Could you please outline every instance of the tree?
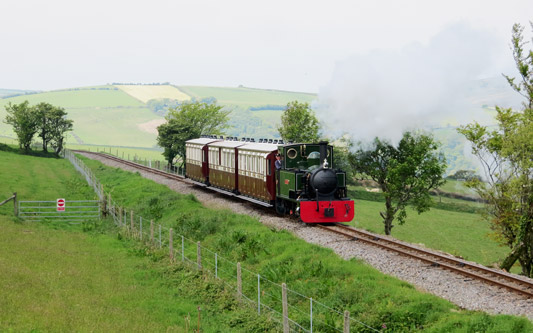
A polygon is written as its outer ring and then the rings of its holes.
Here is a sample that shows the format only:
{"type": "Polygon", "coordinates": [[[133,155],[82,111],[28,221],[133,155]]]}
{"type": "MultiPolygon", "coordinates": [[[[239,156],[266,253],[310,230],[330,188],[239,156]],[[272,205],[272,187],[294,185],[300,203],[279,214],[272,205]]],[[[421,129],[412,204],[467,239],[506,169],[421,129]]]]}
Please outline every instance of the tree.
{"type": "Polygon", "coordinates": [[[34,107],[30,107],[28,101],[25,101],[19,104],[13,104],[10,102],[5,108],[7,112],[7,115],[4,122],[13,126],[13,129],[18,138],[20,148],[25,150],[26,153],[30,150],[34,134],[38,131],[38,121],[34,107]]]}
{"type": "Polygon", "coordinates": [[[486,183],[475,179],[467,183],[471,188],[475,189],[480,196],[488,202],[486,216],[489,220],[496,239],[501,243],[511,248],[511,253],[501,262],[500,268],[509,270],[518,259],[522,269],[522,274],[531,277],[533,273],[533,112],[533,50],[524,54],[523,28],[518,24],[514,24],[512,31],[512,44],[513,56],[520,76],[517,83],[515,78],[504,75],[511,87],[527,99],[521,112],[507,108],[496,107],[497,113],[496,117],[498,128],[493,131],[475,122],[466,126],[462,126],[459,130],[472,145],[472,151],[481,162],[485,173],[486,183]]]}
{"type": "Polygon", "coordinates": [[[298,101],[288,102],[286,109],[281,117],[281,125],[278,126],[278,130],[283,140],[297,142],[319,142],[319,123],[314,113],[310,108],[308,103],[299,103],[298,101]]]}
{"type": "Polygon", "coordinates": [[[67,114],[63,108],[59,107],[52,107],[48,112],[47,123],[49,126],[49,141],[55,153],[59,155],[59,153],[63,150],[64,144],[64,136],[67,131],[72,131],[73,125],[73,121],[69,119],[66,119],[67,114]]]}
{"type": "Polygon", "coordinates": [[[437,153],[438,144],[428,135],[405,132],[397,147],[386,141],[376,138],[369,150],[360,148],[348,156],[353,169],[364,177],[368,177],[378,183],[385,197],[385,211],[379,213],[383,219],[385,233],[390,236],[393,220],[397,217],[399,224],[403,224],[407,216],[405,207],[410,204],[419,214],[429,210],[431,202],[429,191],[440,186],[445,182],[442,177],[446,168],[446,163],[442,154],[437,153]]]}
{"type": "Polygon", "coordinates": [[[35,111],[38,124],[38,135],[42,140],[42,148],[44,152],[48,151],[47,147],[51,139],[52,131],[51,125],[49,121],[50,114],[55,107],[48,103],[42,103],[36,104],[35,111]]]}
{"type": "Polygon", "coordinates": [[[181,161],[182,167],[185,159],[185,141],[207,134],[214,135],[221,135],[228,126],[227,124],[230,111],[222,111],[223,107],[212,103],[194,102],[192,103],[185,103],[169,110],[169,112],[165,118],[168,121],[158,127],[158,145],[165,149],[163,154],[170,165],[174,165],[174,160],[177,156],[181,161]]]}

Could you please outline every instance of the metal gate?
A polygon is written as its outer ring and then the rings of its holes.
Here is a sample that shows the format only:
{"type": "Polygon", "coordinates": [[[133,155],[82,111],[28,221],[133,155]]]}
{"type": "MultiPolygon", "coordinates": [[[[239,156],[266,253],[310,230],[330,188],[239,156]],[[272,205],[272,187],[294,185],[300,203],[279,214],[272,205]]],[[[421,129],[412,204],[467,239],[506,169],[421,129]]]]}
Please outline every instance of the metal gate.
{"type": "Polygon", "coordinates": [[[90,220],[100,219],[101,214],[100,201],[96,200],[65,200],[63,211],[58,211],[57,205],[57,201],[18,201],[18,209],[19,217],[25,220],[32,221],[54,221],[77,222],[92,221],[90,220]]]}

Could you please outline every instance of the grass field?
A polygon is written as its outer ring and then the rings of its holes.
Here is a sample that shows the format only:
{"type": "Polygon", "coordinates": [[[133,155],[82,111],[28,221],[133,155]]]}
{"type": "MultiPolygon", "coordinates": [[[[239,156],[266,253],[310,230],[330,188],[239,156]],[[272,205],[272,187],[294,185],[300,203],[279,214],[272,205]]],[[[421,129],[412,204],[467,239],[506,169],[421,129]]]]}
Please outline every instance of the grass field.
{"type": "MultiPolygon", "coordinates": [[[[177,194],[166,187],[120,169],[104,167],[98,162],[83,158],[85,162],[91,167],[103,184],[105,189],[113,194],[114,200],[146,219],[153,219],[192,240],[201,240],[203,245],[234,262],[240,261],[245,268],[275,282],[285,281],[289,287],[339,309],[349,309],[354,317],[374,327],[387,326],[387,332],[425,330],[438,332],[457,331],[473,332],[512,331],[525,331],[533,329],[532,325],[527,320],[503,316],[490,316],[476,312],[463,311],[440,299],[417,291],[410,285],[380,273],[357,260],[344,261],[329,250],[305,243],[285,231],[272,230],[248,216],[237,215],[229,211],[210,210],[202,206],[194,197],[177,194]]],[[[252,274],[250,280],[243,281],[243,290],[247,293],[253,295],[256,277],[252,274]]],[[[290,304],[303,311],[308,304],[299,304],[296,296],[290,304]]],[[[265,293],[272,294],[274,290],[265,285],[265,293]]],[[[357,208],[360,213],[364,210],[359,203],[357,208]]],[[[444,221],[444,216],[442,220],[435,221],[435,226],[444,221]]],[[[454,220],[463,216],[449,216],[454,220]]],[[[471,243],[477,242],[477,238],[471,238],[471,243]]],[[[295,318],[302,316],[293,311],[295,318]]],[[[333,325],[340,324],[333,319],[333,325]]]]}
{"type": "MultiPolygon", "coordinates": [[[[66,90],[55,91],[4,99],[0,99],[0,119],[5,119],[6,113],[4,106],[8,103],[20,103],[28,99],[30,105],[35,105],[41,102],[45,102],[65,108],[69,118],[74,121],[74,131],[67,134],[67,142],[76,143],[109,144],[128,146],[151,147],[155,145],[156,134],[140,130],[139,125],[157,119],[162,119],[147,108],[144,104],[115,87],[111,86],[101,86],[66,90]]],[[[11,126],[1,122],[0,123],[0,135],[14,137],[11,126]]]]}
{"type": "MultiPolygon", "coordinates": [[[[392,231],[392,236],[399,239],[413,243],[422,244],[426,247],[447,252],[486,265],[491,265],[503,259],[510,249],[500,246],[488,236],[491,231],[487,222],[478,214],[456,212],[432,208],[429,212],[418,215],[413,209],[408,209],[408,217],[404,225],[396,225],[392,231]]],[[[355,207],[355,219],[351,225],[377,233],[384,234],[384,229],[379,212],[385,210],[384,203],[360,200],[356,200],[355,207]]]]}
{"type": "Polygon", "coordinates": [[[224,105],[234,105],[244,107],[268,105],[286,105],[288,102],[296,100],[303,102],[311,102],[317,98],[315,94],[267,90],[248,88],[211,87],[195,86],[179,86],[178,88],[190,96],[198,98],[212,97],[216,98],[219,104],[224,105]]]}
{"type": "Polygon", "coordinates": [[[181,101],[187,101],[191,99],[190,96],[186,95],[177,88],[173,86],[169,85],[113,85],[123,91],[129,95],[145,103],[152,99],[173,99],[181,101]]]}
{"type": "MultiPolygon", "coordinates": [[[[22,222],[12,216],[12,205],[0,206],[0,291],[0,332],[76,332],[80,331],[123,332],[186,332],[188,327],[197,328],[198,306],[203,310],[201,324],[202,332],[249,332],[244,323],[253,327],[267,327],[263,331],[268,332],[272,324],[253,315],[253,309],[241,307],[220,283],[206,281],[201,274],[197,274],[179,266],[169,266],[166,253],[148,252],[133,243],[117,239],[117,234],[104,224],[91,231],[82,231],[82,226],[56,223],[46,224],[22,222]]],[[[72,199],[94,198],[94,193],[67,160],[45,157],[20,155],[3,146],[0,156],[0,200],[8,197],[16,190],[22,200],[40,200],[61,197],[72,199]]]]}

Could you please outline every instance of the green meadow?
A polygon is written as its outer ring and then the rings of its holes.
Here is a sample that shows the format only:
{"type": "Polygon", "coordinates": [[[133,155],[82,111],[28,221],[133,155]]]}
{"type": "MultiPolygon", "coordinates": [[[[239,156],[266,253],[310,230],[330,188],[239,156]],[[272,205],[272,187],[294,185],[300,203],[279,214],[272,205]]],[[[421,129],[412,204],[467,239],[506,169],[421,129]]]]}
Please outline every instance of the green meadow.
{"type": "MultiPolygon", "coordinates": [[[[182,266],[170,265],[165,253],[148,251],[137,244],[119,238],[108,220],[96,225],[72,225],[58,222],[49,224],[24,222],[13,217],[13,206],[10,202],[0,208],[0,291],[0,332],[15,332],[101,331],[110,332],[186,332],[198,327],[198,308],[200,308],[200,326],[203,332],[250,332],[249,326],[264,332],[275,331],[269,319],[255,316],[254,311],[239,305],[230,292],[226,291],[220,282],[207,280],[201,275],[182,266]]],[[[11,147],[0,145],[0,201],[17,191],[19,200],[54,200],[59,197],[70,199],[94,199],[94,193],[68,161],[40,153],[33,156],[21,155],[11,147]]]]}
{"type": "Polygon", "coordinates": [[[311,102],[317,98],[316,94],[292,92],[275,90],[258,89],[242,87],[237,88],[223,87],[189,86],[179,86],[178,88],[191,97],[199,98],[212,97],[216,98],[219,104],[224,105],[233,105],[247,108],[251,106],[276,105],[286,105],[288,102],[296,100],[303,102],[311,102]]]}
{"type": "MultiPolygon", "coordinates": [[[[141,102],[112,86],[99,86],[55,91],[14,97],[0,100],[0,119],[5,119],[6,113],[4,106],[10,102],[15,104],[28,100],[31,106],[43,102],[45,102],[65,108],[70,119],[74,120],[74,131],[67,133],[67,142],[72,143],[108,144],[130,146],[151,147],[155,145],[156,134],[140,130],[139,125],[146,123],[155,119],[163,119],[151,111],[141,102]]],[[[1,121],[0,126],[0,135],[14,137],[11,127],[1,121]]]]}

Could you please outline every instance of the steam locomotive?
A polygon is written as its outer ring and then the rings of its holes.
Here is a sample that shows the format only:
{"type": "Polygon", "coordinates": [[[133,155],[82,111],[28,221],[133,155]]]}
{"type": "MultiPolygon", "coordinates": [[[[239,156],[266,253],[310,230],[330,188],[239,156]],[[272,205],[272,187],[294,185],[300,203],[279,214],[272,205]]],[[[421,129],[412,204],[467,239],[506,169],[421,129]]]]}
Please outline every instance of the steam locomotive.
{"type": "Polygon", "coordinates": [[[234,137],[203,136],[186,142],[186,177],[199,185],[207,187],[219,192],[253,202],[268,207],[274,207],[277,213],[281,215],[289,214],[298,216],[304,223],[350,222],[354,216],[354,201],[347,198],[346,173],[333,167],[333,147],[326,142],[314,143],[284,143],[283,141],[243,139],[239,140],[234,137]],[[279,160],[277,169],[276,164],[277,157],[279,160]]]}

